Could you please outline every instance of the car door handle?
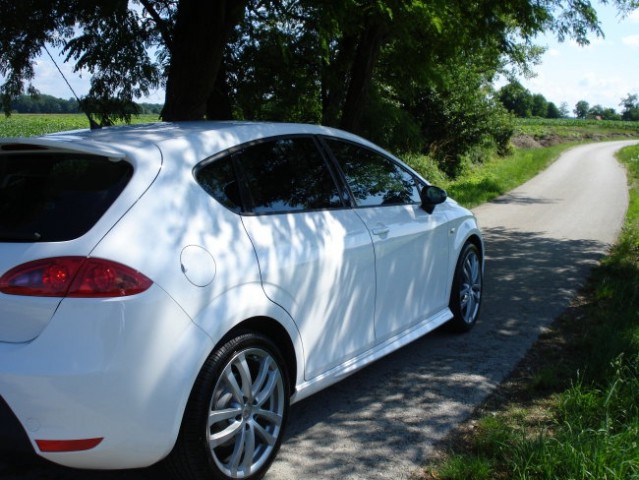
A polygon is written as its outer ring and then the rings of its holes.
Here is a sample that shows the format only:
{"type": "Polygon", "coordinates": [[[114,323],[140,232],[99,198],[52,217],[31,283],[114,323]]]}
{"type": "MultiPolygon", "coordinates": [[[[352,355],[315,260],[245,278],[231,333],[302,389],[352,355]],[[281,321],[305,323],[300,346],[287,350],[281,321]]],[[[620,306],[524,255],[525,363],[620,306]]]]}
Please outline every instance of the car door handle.
{"type": "Polygon", "coordinates": [[[372,233],[377,236],[382,236],[388,234],[390,230],[390,228],[384,225],[378,225],[372,229],[372,233]]]}

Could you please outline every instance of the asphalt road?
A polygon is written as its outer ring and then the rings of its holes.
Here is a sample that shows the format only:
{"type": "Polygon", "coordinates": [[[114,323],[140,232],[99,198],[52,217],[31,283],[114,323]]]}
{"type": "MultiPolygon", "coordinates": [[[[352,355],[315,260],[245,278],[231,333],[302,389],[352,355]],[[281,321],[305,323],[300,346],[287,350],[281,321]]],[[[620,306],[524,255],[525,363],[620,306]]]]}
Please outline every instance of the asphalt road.
{"type": "MultiPolygon", "coordinates": [[[[511,371],[537,337],[565,308],[592,268],[615,240],[621,227],[627,205],[626,174],[613,158],[614,151],[633,142],[612,142],[577,147],[564,155],[548,169],[528,183],[504,196],[474,209],[486,238],[487,252],[484,300],[480,322],[471,333],[460,336],[437,331],[375,363],[341,383],[293,406],[287,434],[278,457],[267,475],[266,480],[407,479],[428,459],[434,444],[465,418],[511,371]]],[[[4,460],[0,459],[0,480],[19,479],[91,480],[140,479],[157,479],[156,471],[94,472],[71,470],[23,459],[4,460]]]]}

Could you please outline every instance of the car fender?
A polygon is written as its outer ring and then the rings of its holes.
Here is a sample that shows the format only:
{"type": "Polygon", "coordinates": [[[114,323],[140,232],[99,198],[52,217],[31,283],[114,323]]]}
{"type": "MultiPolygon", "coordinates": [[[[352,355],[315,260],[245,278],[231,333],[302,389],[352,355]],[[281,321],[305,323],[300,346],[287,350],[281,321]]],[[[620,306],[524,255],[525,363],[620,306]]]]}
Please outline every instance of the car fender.
{"type": "MultiPolygon", "coordinates": [[[[257,318],[268,318],[278,323],[285,330],[294,349],[297,375],[297,384],[303,380],[305,365],[305,358],[303,344],[297,326],[286,310],[267,298],[260,283],[252,283],[240,285],[226,291],[214,299],[192,319],[212,340],[217,348],[229,332],[239,328],[249,320],[257,318]]],[[[273,338],[276,343],[281,339],[273,338]]],[[[207,359],[203,358],[202,364],[207,359]]]]}

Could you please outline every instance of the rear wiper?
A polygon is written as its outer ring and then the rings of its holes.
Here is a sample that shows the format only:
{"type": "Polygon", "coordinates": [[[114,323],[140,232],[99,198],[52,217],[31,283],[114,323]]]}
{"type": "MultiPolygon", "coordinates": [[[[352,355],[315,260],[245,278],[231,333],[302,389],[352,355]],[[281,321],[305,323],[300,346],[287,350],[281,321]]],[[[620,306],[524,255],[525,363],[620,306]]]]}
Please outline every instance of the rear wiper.
{"type": "Polygon", "coordinates": [[[18,233],[4,232],[0,232],[0,241],[11,242],[28,242],[39,241],[42,237],[40,233],[36,232],[30,233],[18,233]]]}

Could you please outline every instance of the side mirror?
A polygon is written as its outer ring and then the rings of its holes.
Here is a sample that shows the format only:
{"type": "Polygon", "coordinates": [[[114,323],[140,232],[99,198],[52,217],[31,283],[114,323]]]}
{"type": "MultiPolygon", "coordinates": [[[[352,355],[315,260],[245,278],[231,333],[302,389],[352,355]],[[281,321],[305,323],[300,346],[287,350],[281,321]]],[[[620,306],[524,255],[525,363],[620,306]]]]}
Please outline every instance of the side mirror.
{"type": "Polygon", "coordinates": [[[433,212],[436,205],[443,203],[447,199],[447,195],[446,191],[441,188],[434,186],[430,185],[426,185],[421,189],[420,195],[422,203],[421,207],[429,214],[433,212]]]}

